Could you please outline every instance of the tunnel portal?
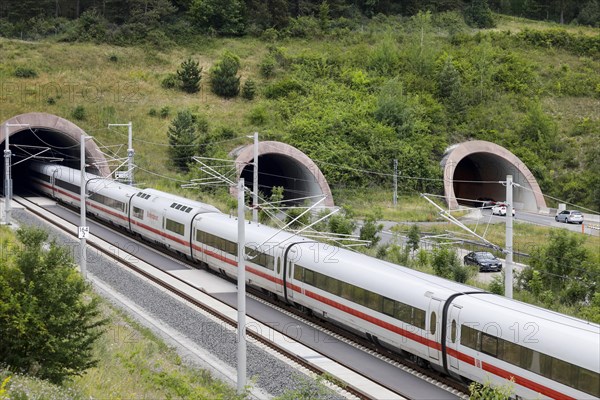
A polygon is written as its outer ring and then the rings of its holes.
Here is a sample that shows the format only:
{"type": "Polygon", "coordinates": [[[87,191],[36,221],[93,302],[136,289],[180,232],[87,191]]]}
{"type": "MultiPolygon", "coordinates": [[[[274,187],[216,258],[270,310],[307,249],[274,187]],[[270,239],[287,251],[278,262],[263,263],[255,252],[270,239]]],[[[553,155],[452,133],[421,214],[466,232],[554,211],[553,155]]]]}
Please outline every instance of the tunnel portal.
{"type": "Polygon", "coordinates": [[[513,181],[522,187],[514,187],[513,196],[513,206],[517,209],[536,211],[547,208],[546,203],[536,179],[526,165],[507,149],[493,143],[484,141],[470,141],[453,146],[448,149],[441,163],[444,170],[444,185],[445,195],[449,208],[457,208],[459,204],[470,206],[481,206],[484,201],[506,201],[506,187],[500,182],[506,180],[507,175],[513,175],[513,181]]]}
{"type": "MultiPolygon", "coordinates": [[[[11,173],[13,184],[13,192],[17,194],[29,190],[29,169],[28,164],[34,159],[41,161],[52,161],[76,169],[80,169],[80,143],[81,137],[84,132],[81,128],[69,121],[55,115],[44,113],[30,113],[18,115],[5,121],[0,126],[0,146],[5,147],[6,130],[8,127],[9,142],[11,153],[11,173]]],[[[88,140],[85,147],[87,171],[96,174],[106,176],[110,173],[105,158],[93,140],[88,140]]],[[[5,171],[4,162],[0,162],[0,172],[4,181],[5,171]]],[[[0,190],[4,191],[4,184],[0,190]]]]}
{"type": "MultiPolygon", "coordinates": [[[[334,203],[328,183],[320,170],[312,160],[298,149],[281,142],[267,141],[258,143],[258,177],[259,191],[268,199],[274,186],[284,186],[284,199],[288,204],[299,205],[303,203],[312,204],[319,200],[318,196],[325,196],[322,206],[333,207],[334,203]]],[[[244,177],[246,187],[252,190],[253,184],[254,160],[254,145],[249,145],[234,150],[230,155],[236,158],[237,177],[244,177]]]]}

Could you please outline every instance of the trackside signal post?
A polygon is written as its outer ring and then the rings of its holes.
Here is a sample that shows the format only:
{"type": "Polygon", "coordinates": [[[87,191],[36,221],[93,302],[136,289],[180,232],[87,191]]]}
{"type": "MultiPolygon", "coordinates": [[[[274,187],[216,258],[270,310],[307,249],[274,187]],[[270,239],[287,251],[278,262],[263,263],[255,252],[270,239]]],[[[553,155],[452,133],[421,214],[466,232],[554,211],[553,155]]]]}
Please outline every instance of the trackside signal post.
{"type": "Polygon", "coordinates": [[[111,127],[128,126],[128,147],[127,151],[128,157],[128,168],[127,175],[128,183],[131,187],[133,184],[133,170],[134,150],[132,146],[132,123],[131,121],[126,124],[110,124],[107,126],[111,127]]]}
{"type": "Polygon", "coordinates": [[[238,328],[237,365],[237,394],[244,394],[246,383],[246,340],[245,336],[246,326],[246,301],[245,278],[245,223],[244,178],[240,178],[238,185],[238,256],[237,297],[237,301],[238,319],[237,324],[238,328]]]}
{"type": "Polygon", "coordinates": [[[5,148],[4,152],[5,166],[4,195],[5,196],[4,213],[4,222],[6,225],[10,225],[11,211],[12,188],[11,169],[11,160],[12,156],[11,151],[9,147],[9,127],[30,127],[30,124],[15,124],[5,123],[5,148]]]}
{"type": "Polygon", "coordinates": [[[78,229],[78,236],[80,240],[80,269],[83,279],[87,279],[86,248],[86,240],[89,234],[89,228],[86,224],[86,194],[85,171],[85,140],[91,138],[86,136],[82,131],[80,142],[80,216],[80,225],[78,229]]]}
{"type": "Polygon", "coordinates": [[[506,266],[505,271],[505,297],[509,298],[513,298],[513,217],[512,213],[513,207],[513,179],[512,175],[507,175],[506,180],[506,210],[505,251],[506,254],[505,259],[506,266]]]}

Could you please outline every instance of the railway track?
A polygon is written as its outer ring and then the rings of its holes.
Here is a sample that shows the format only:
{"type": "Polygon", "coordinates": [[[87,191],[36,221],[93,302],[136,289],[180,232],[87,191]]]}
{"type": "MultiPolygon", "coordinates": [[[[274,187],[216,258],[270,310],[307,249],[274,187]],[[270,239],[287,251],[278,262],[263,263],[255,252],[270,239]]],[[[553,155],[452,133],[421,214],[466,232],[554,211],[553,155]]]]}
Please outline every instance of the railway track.
{"type": "MultiPolygon", "coordinates": [[[[302,350],[298,351],[299,344],[288,336],[282,335],[274,335],[272,327],[257,321],[251,321],[260,328],[255,330],[248,329],[246,334],[263,347],[278,354],[298,366],[317,375],[324,376],[339,387],[339,392],[348,397],[361,399],[384,398],[407,398],[393,390],[380,384],[333,359],[329,358],[308,346],[302,345],[302,350]]],[[[166,271],[161,270],[148,264],[129,253],[122,251],[116,251],[113,245],[97,237],[92,237],[87,244],[102,254],[114,260],[121,265],[200,309],[233,329],[237,327],[236,318],[237,312],[219,300],[191,286],[184,280],[166,271]]],[[[414,375],[444,390],[458,398],[469,398],[464,392],[465,387],[454,381],[442,377],[403,358],[398,355],[377,347],[372,343],[352,335],[317,318],[305,315],[293,308],[270,300],[259,292],[254,291],[252,297],[257,300],[312,326],[322,332],[374,356],[406,373],[414,375]]],[[[15,197],[15,201],[27,210],[48,223],[60,229],[69,235],[76,236],[76,226],[56,216],[28,199],[15,197]]],[[[170,254],[166,257],[176,259],[176,255],[170,254]]]]}

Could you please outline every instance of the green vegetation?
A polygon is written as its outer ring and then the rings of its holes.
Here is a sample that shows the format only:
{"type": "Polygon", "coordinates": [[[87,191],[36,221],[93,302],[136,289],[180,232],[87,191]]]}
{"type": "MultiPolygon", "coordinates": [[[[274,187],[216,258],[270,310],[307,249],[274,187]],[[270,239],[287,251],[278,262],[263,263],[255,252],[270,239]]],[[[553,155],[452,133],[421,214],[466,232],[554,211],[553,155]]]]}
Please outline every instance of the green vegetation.
{"type": "Polygon", "coordinates": [[[18,243],[11,243],[8,238],[3,241],[2,248],[7,251],[14,250],[14,256],[3,258],[0,264],[0,330],[2,338],[0,345],[0,360],[14,368],[59,384],[69,377],[80,375],[97,363],[92,354],[94,344],[101,334],[105,321],[100,318],[98,299],[87,294],[87,286],[77,271],[68,249],[51,242],[47,251],[43,247],[49,235],[43,230],[24,228],[17,231],[18,243]]]}

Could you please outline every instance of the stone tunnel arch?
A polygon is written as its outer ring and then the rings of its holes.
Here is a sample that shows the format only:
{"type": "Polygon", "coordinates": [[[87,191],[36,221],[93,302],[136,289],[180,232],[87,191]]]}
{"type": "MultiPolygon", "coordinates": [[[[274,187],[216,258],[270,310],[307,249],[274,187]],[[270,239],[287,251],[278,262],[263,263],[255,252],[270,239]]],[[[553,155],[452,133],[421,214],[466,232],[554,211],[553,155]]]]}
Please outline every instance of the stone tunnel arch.
{"type": "MultiPolygon", "coordinates": [[[[284,186],[284,200],[295,203],[294,199],[312,197],[309,201],[313,203],[317,201],[313,196],[325,195],[325,199],[322,204],[326,207],[334,207],[334,202],[330,188],[324,176],[316,164],[304,153],[292,146],[281,142],[271,141],[265,141],[258,144],[259,190],[269,196],[273,186],[284,186]]],[[[244,177],[247,188],[252,189],[254,168],[253,164],[254,154],[254,145],[248,145],[234,150],[230,155],[235,158],[237,178],[244,177]]]]}
{"type": "Polygon", "coordinates": [[[441,163],[444,173],[444,186],[445,198],[450,209],[457,208],[459,204],[474,205],[477,199],[492,199],[496,201],[504,201],[506,197],[506,188],[498,181],[505,181],[507,175],[512,175],[514,182],[519,184],[523,188],[516,187],[513,193],[514,208],[535,211],[546,209],[546,202],[537,181],[531,172],[523,162],[511,152],[503,147],[487,141],[469,141],[450,147],[447,151],[441,163]]]}
{"type": "MultiPolygon", "coordinates": [[[[42,155],[63,159],[62,164],[76,169],[80,168],[80,141],[83,130],[72,122],[58,116],[46,113],[33,112],[15,116],[3,122],[0,126],[0,144],[3,150],[5,145],[7,124],[20,124],[29,126],[8,126],[9,143],[12,153],[12,165],[27,157],[27,146],[50,147],[49,151],[42,155]]],[[[110,170],[104,156],[93,140],[87,140],[85,147],[87,171],[98,175],[109,176],[110,170]]],[[[27,173],[26,163],[20,163],[11,170],[15,189],[20,182],[18,178],[27,173]]],[[[2,179],[4,179],[4,163],[0,163],[1,167],[2,179]]],[[[27,181],[25,178],[20,181],[27,181]]]]}

